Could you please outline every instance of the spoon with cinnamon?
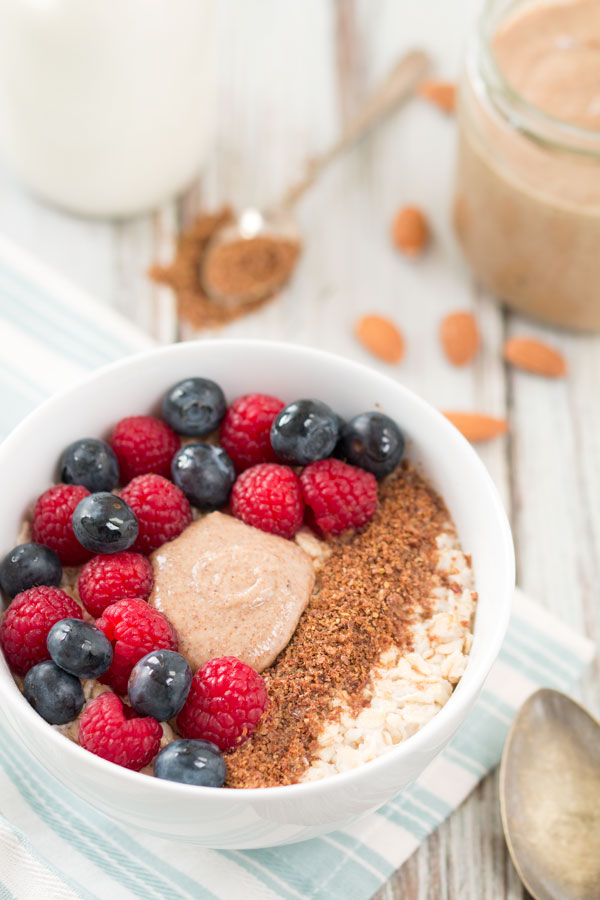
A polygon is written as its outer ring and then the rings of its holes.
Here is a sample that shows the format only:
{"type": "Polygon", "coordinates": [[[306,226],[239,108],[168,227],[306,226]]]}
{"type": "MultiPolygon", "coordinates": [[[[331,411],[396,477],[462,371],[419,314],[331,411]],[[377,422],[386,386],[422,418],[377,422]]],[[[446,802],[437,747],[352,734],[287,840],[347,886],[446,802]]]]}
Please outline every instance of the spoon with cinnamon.
{"type": "Polygon", "coordinates": [[[211,299],[224,303],[239,305],[254,302],[276,293],[290,277],[301,247],[300,231],[291,213],[295,204],[313,184],[330,163],[362,138],[395,109],[412,95],[428,71],[430,63],[428,56],[422,50],[412,50],[400,60],[367,100],[336,142],[321,156],[310,161],[302,178],[288,189],[278,204],[268,210],[262,211],[256,208],[245,208],[233,223],[222,228],[212,239],[204,257],[201,275],[204,289],[211,299]]]}

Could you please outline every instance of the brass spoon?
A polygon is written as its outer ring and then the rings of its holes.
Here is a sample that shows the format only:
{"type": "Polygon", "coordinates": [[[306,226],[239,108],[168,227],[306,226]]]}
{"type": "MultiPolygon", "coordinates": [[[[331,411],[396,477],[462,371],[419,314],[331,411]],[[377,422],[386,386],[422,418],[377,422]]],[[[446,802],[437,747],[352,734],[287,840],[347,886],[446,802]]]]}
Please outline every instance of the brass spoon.
{"type": "Polygon", "coordinates": [[[500,801],[503,826],[510,855],[525,886],[536,900],[600,900],[600,725],[583,708],[563,694],[549,689],[541,689],[529,698],[518,713],[506,741],[500,771],[500,801]]]}
{"type": "Polygon", "coordinates": [[[295,203],[312,185],[329,163],[364,136],[399,105],[410,97],[427,73],[430,63],[426,54],[420,50],[413,50],[406,54],[393,68],[384,80],[367,100],[336,142],[323,155],[309,162],[304,176],[286,192],[277,205],[267,211],[251,208],[244,209],[233,224],[225,226],[213,237],[205,255],[202,277],[204,289],[211,298],[224,303],[241,304],[257,301],[268,294],[272,294],[282,285],[272,281],[257,283],[243,295],[228,295],[219,291],[206,275],[210,268],[210,256],[223,245],[258,237],[270,237],[300,245],[300,232],[292,215],[292,209],[295,203]]]}

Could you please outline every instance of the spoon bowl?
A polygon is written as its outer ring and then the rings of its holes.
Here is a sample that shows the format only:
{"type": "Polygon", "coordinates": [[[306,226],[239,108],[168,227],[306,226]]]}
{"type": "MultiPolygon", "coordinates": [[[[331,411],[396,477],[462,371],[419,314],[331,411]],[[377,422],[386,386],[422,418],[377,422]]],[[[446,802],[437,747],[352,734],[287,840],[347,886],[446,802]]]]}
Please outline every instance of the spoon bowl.
{"type": "Polygon", "coordinates": [[[257,239],[262,238],[272,241],[269,249],[272,254],[283,253],[289,258],[289,247],[296,247],[296,256],[300,251],[302,242],[300,230],[290,211],[286,209],[278,209],[267,212],[249,206],[230,224],[223,226],[211,240],[204,260],[201,275],[203,285],[209,297],[226,305],[242,305],[255,303],[276,293],[288,279],[290,274],[289,265],[274,265],[270,276],[257,279],[254,283],[245,284],[243,291],[224,291],[214,284],[210,275],[210,267],[219,248],[257,239]]]}
{"type": "Polygon", "coordinates": [[[510,854],[523,883],[536,900],[598,900],[600,896],[600,725],[583,708],[563,694],[549,689],[541,689],[531,696],[519,711],[507,738],[500,770],[500,801],[503,826],[510,854]]]}

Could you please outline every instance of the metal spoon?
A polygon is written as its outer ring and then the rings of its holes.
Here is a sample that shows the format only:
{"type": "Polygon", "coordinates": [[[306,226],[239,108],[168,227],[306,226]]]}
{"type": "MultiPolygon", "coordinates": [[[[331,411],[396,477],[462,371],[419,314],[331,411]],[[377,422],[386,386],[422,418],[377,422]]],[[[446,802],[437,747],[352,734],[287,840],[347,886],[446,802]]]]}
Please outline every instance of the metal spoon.
{"type": "Polygon", "coordinates": [[[531,696],[519,711],[506,741],[500,771],[500,801],[503,826],[510,855],[525,886],[536,900],[600,900],[600,725],[580,706],[558,691],[543,689],[531,696]]]}
{"type": "MultiPolygon", "coordinates": [[[[319,157],[310,161],[302,178],[288,189],[278,204],[267,211],[251,208],[244,209],[233,224],[224,227],[212,239],[206,253],[204,264],[206,269],[209,255],[223,244],[259,236],[270,236],[300,244],[300,232],[291,214],[294,204],[312,185],[328,164],[365,135],[401,103],[407,100],[427,73],[431,61],[422,50],[413,50],[403,57],[364,104],[333,146],[319,157]]],[[[203,285],[210,298],[224,302],[246,303],[259,300],[268,293],[273,293],[281,284],[275,285],[271,279],[266,286],[259,284],[243,295],[230,296],[220,293],[203,276],[203,285]]]]}

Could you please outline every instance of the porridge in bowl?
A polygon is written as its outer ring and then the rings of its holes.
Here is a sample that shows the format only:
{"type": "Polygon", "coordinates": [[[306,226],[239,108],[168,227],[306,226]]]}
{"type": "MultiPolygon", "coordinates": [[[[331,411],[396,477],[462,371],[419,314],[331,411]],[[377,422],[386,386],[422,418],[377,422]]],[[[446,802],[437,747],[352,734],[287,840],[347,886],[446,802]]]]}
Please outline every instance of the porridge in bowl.
{"type": "Polygon", "coordinates": [[[301,400],[288,404],[268,395],[245,395],[228,406],[218,386],[204,378],[189,378],[171,388],[163,398],[162,417],[134,416],[117,423],[108,442],[86,438],[67,447],[59,464],[60,482],[40,496],[17,541],[0,566],[0,583],[8,603],[0,628],[0,642],[8,663],[29,702],[49,722],[87,750],[122,766],[184,783],[237,788],[265,787],[320,779],[372,760],[415,733],[444,706],[467,666],[477,597],[469,557],[462,552],[445,503],[403,455],[404,440],[398,425],[381,413],[361,413],[346,424],[320,400],[301,400]]]}

